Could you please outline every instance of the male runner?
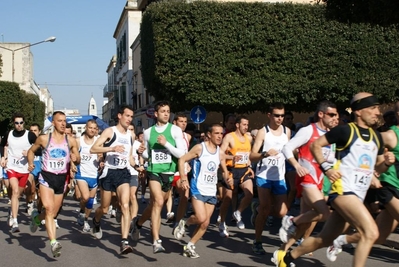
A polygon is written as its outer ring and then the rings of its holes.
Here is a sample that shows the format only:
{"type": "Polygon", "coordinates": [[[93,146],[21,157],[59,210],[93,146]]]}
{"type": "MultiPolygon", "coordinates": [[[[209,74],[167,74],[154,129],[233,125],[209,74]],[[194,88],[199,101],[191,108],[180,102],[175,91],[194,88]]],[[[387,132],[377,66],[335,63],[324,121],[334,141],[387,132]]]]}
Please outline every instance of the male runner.
{"type": "MultiPolygon", "coordinates": [[[[172,232],[176,239],[181,239],[182,237],[180,232],[175,230],[177,226],[182,218],[183,219],[187,209],[189,194],[189,189],[187,188],[178,186],[178,182],[181,177],[178,171],[174,177],[173,185],[179,196],[178,206],[175,218],[175,224],[172,232]]],[[[187,124],[187,117],[184,113],[180,112],[181,113],[176,113],[173,122],[174,126],[175,125],[182,129],[185,148],[185,152],[188,152],[190,142],[192,137],[188,134],[185,131],[187,124]]],[[[185,170],[186,174],[190,172],[190,167],[188,163],[185,163],[185,170]]]]}
{"type": "MultiPolygon", "coordinates": [[[[381,133],[386,148],[388,148],[395,156],[395,161],[393,165],[389,167],[387,171],[381,174],[378,179],[374,179],[374,188],[370,188],[366,197],[366,202],[372,203],[377,202],[382,210],[376,217],[376,222],[379,234],[378,238],[375,242],[375,244],[383,244],[391,233],[397,228],[399,220],[399,102],[396,102],[394,111],[396,117],[397,125],[392,126],[385,132],[381,133]]],[[[357,243],[361,240],[361,236],[359,232],[356,232],[351,235],[341,235],[333,241],[333,245],[329,246],[326,251],[327,257],[330,261],[335,261],[338,253],[342,252],[342,246],[349,243],[357,243]]]]}
{"type": "Polygon", "coordinates": [[[366,194],[371,182],[374,170],[381,173],[386,171],[395,161],[395,155],[391,152],[384,152],[384,146],[380,133],[374,131],[372,127],[377,124],[380,114],[378,99],[370,93],[362,92],[355,95],[351,102],[351,108],[355,117],[354,123],[335,127],[324,135],[315,140],[311,146],[311,151],[315,160],[319,163],[322,170],[333,184],[329,200],[330,205],[334,209],[324,225],[322,230],[317,237],[307,237],[298,247],[287,253],[282,250],[275,251],[273,256],[276,261],[276,266],[281,267],[289,266],[293,261],[302,255],[330,245],[336,237],[345,231],[347,221],[361,234],[360,240],[356,248],[352,263],[353,267],[365,266],[371,248],[378,236],[378,229],[374,220],[363,203],[366,194]],[[326,162],[323,153],[323,147],[336,143],[337,157],[338,162],[333,168],[330,163],[326,162]]]}
{"type": "Polygon", "coordinates": [[[225,135],[220,148],[222,152],[226,153],[227,160],[226,164],[230,174],[232,177],[234,182],[232,188],[224,182],[221,183],[224,185],[223,198],[219,213],[220,217],[220,221],[219,228],[220,236],[225,237],[229,236],[225,222],[227,212],[233,197],[237,197],[239,187],[243,190],[244,196],[241,200],[239,207],[233,213],[233,218],[236,220],[238,229],[245,229],[245,225],[242,219],[241,213],[248,207],[252,200],[253,196],[253,185],[252,180],[254,176],[254,173],[251,168],[251,164],[249,157],[251,150],[252,137],[247,134],[249,122],[247,118],[243,116],[236,117],[236,130],[225,135]]]}
{"type": "Polygon", "coordinates": [[[9,182],[9,188],[10,186],[9,195],[11,192],[11,213],[9,219],[9,225],[12,233],[19,232],[19,228],[17,218],[19,206],[19,199],[27,184],[29,176],[27,156],[27,152],[31,146],[36,140],[36,135],[29,131],[25,130],[24,125],[25,122],[24,115],[20,113],[16,113],[12,118],[14,125],[14,130],[10,131],[6,137],[2,139],[2,146],[8,146],[4,151],[4,155],[2,158],[1,165],[7,168],[7,174],[9,182]]]}
{"type": "Polygon", "coordinates": [[[80,212],[78,216],[77,223],[81,226],[83,226],[83,232],[90,232],[90,226],[88,222],[88,217],[89,217],[94,204],[94,199],[97,192],[97,182],[99,165],[102,160],[102,157],[95,153],[90,153],[90,149],[98,137],[96,137],[98,126],[97,122],[93,119],[91,119],[86,122],[85,131],[76,141],[78,146],[81,159],[81,163],[77,166],[77,171],[75,177],[78,186],[75,190],[80,190],[80,212]]]}
{"type": "Polygon", "coordinates": [[[266,126],[259,130],[254,143],[250,156],[250,160],[258,163],[256,167],[256,181],[259,199],[259,206],[254,208],[255,214],[255,239],[252,246],[254,254],[265,254],[262,244],[262,234],[265,222],[269,214],[271,214],[272,203],[274,203],[274,209],[277,216],[282,217],[287,214],[287,208],[286,204],[287,198],[287,188],[285,180],[285,158],[282,152],[283,146],[289,141],[291,134],[290,129],[282,125],[285,112],[283,104],[277,103],[270,106],[268,114],[269,122],[266,126]]]}
{"type": "MultiPolygon", "coordinates": [[[[41,200],[44,208],[46,209],[45,216],[45,223],[48,236],[50,240],[51,250],[54,257],[58,257],[62,254],[60,251],[62,247],[60,243],[56,240],[56,228],[54,218],[61,206],[64,192],[67,186],[66,177],[69,170],[69,161],[79,164],[80,158],[75,139],[67,136],[64,132],[65,131],[66,117],[64,113],[60,111],[55,111],[52,117],[52,124],[55,130],[49,134],[39,136],[28,152],[28,157],[29,171],[33,171],[35,167],[34,161],[35,153],[38,149],[42,148],[42,169],[39,178],[41,200]]],[[[40,224],[40,219],[37,210],[33,210],[32,215],[32,221],[30,227],[31,232],[35,232],[40,224]]]]}
{"type": "Polygon", "coordinates": [[[160,101],[155,104],[155,116],[157,121],[155,125],[144,131],[144,141],[145,149],[143,154],[143,158],[148,160],[147,174],[149,179],[150,197],[150,203],[144,211],[142,215],[133,227],[131,234],[132,239],[137,241],[139,237],[139,230],[145,221],[151,218],[152,228],[151,226],[153,241],[153,252],[156,253],[165,251],[159,235],[161,223],[161,211],[164,204],[169,196],[172,185],[174,174],[177,169],[177,161],[185,152],[185,147],[182,130],[175,125],[169,123],[170,113],[170,105],[168,101],[160,101]]]}
{"type": "Polygon", "coordinates": [[[198,258],[199,256],[195,249],[195,245],[202,237],[206,231],[208,226],[217,201],[216,195],[217,171],[219,163],[223,171],[225,182],[232,186],[233,182],[228,176],[228,172],[225,163],[225,159],[226,155],[219,149],[223,134],[223,129],[221,125],[217,124],[212,124],[207,131],[208,140],[196,145],[186,154],[179,159],[180,186],[187,191],[189,188],[192,196],[192,203],[195,214],[191,215],[185,222],[182,218],[176,230],[181,233],[185,231],[185,225],[197,225],[192,237],[183,250],[183,256],[191,258],[198,258]],[[189,186],[188,180],[185,168],[185,163],[193,159],[193,177],[189,186]]]}
{"type": "Polygon", "coordinates": [[[100,136],[94,143],[90,150],[90,153],[105,153],[104,168],[100,177],[99,183],[101,187],[101,205],[96,209],[93,224],[92,233],[97,239],[101,239],[102,235],[102,230],[100,224],[102,216],[107,213],[111,202],[111,196],[112,192],[116,192],[122,213],[121,220],[121,239],[120,254],[126,254],[132,252],[133,248],[129,245],[128,238],[131,218],[129,206],[130,198],[130,185],[131,175],[128,166],[134,166],[135,164],[132,155],[133,135],[127,128],[131,124],[133,117],[133,111],[131,107],[123,104],[118,111],[118,125],[105,129],[100,136]]]}
{"type": "MultiPolygon", "coordinates": [[[[301,214],[295,217],[286,215],[284,216],[280,230],[280,238],[283,243],[288,243],[283,246],[285,251],[296,242],[297,239],[302,237],[304,233],[310,226],[310,222],[325,221],[330,214],[330,210],[324,200],[324,197],[321,191],[323,184],[323,173],[320,169],[318,164],[314,159],[310,151],[310,145],[322,135],[338,124],[338,115],[336,105],[329,101],[323,101],[318,104],[316,112],[316,122],[300,129],[296,134],[283,148],[283,153],[289,162],[295,169],[297,173],[296,181],[297,191],[297,197],[301,199],[301,214]],[[298,162],[295,158],[293,152],[298,149],[298,162]],[[297,226],[301,228],[296,230],[297,226]]],[[[331,145],[323,148],[323,154],[327,163],[334,164],[335,158],[335,145],[331,145]]]]}
{"type": "MultiPolygon", "coordinates": [[[[36,153],[34,161],[35,167],[35,168],[29,175],[27,186],[25,190],[26,194],[27,208],[27,212],[30,216],[34,208],[34,202],[36,194],[36,188],[38,176],[41,169],[41,162],[40,164],[41,156],[41,152],[40,150],[36,153]]],[[[40,126],[39,124],[35,123],[34,123],[30,125],[29,131],[34,133],[37,137],[39,136],[41,131],[40,126]]]]}

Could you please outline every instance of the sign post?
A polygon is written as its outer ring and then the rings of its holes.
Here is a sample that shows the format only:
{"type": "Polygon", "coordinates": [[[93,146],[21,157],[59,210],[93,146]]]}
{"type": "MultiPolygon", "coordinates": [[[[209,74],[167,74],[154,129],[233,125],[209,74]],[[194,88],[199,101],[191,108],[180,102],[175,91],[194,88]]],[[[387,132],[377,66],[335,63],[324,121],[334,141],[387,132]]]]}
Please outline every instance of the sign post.
{"type": "Polygon", "coordinates": [[[198,128],[199,128],[199,124],[205,121],[207,113],[204,107],[198,105],[191,109],[190,113],[190,117],[195,124],[198,124],[198,128]]]}

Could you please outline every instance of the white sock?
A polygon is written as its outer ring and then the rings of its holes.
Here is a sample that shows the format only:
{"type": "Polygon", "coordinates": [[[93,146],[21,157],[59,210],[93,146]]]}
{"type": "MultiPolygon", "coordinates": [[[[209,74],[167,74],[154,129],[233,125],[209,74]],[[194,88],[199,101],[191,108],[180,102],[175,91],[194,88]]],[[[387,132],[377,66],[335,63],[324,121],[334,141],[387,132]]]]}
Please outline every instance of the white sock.
{"type": "Polygon", "coordinates": [[[235,211],[238,216],[241,216],[241,212],[237,210],[235,211]]]}
{"type": "Polygon", "coordinates": [[[341,246],[346,245],[344,244],[348,244],[347,240],[346,235],[341,235],[337,238],[336,239],[337,243],[341,246]]]}
{"type": "Polygon", "coordinates": [[[190,246],[194,246],[194,242],[193,244],[190,240],[187,245],[189,247],[190,246]]]}
{"type": "Polygon", "coordinates": [[[17,218],[13,218],[13,222],[18,223],[17,218]]]}

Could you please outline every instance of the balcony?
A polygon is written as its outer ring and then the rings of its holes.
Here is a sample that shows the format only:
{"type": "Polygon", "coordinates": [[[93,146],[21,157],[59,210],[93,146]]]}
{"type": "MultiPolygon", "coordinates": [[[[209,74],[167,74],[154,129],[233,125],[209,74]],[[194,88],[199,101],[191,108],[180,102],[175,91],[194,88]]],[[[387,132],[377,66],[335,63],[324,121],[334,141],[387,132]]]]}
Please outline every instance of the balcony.
{"type": "Polygon", "coordinates": [[[103,97],[105,98],[109,97],[113,94],[113,90],[111,90],[111,87],[107,85],[105,85],[103,91],[103,97]]]}

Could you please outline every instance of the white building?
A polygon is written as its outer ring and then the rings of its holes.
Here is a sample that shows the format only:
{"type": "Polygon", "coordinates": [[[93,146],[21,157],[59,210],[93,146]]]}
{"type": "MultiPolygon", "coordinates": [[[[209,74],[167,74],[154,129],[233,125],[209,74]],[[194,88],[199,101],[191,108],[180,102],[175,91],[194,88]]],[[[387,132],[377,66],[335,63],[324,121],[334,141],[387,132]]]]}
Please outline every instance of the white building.
{"type": "Polygon", "coordinates": [[[45,103],[45,115],[53,111],[53,101],[48,89],[49,88],[40,88],[34,80],[34,73],[33,68],[34,64],[33,55],[30,49],[30,43],[0,43],[0,52],[3,64],[2,68],[2,74],[0,78],[1,81],[13,81],[19,84],[21,90],[23,90],[29,93],[37,95],[41,101],[45,103]]]}
{"type": "Polygon", "coordinates": [[[92,115],[97,116],[97,108],[95,99],[94,99],[92,95],[91,98],[89,102],[88,109],[88,115],[92,115]]]}
{"type": "Polygon", "coordinates": [[[103,113],[102,117],[104,121],[110,125],[116,124],[115,120],[119,106],[124,104],[133,105],[132,97],[133,87],[132,54],[131,45],[139,34],[142,14],[142,11],[137,8],[137,0],[128,0],[123,8],[122,12],[113,35],[116,40],[116,54],[111,59],[106,71],[108,75],[108,84],[104,87],[103,96],[108,98],[108,103],[103,108],[103,113]]]}

